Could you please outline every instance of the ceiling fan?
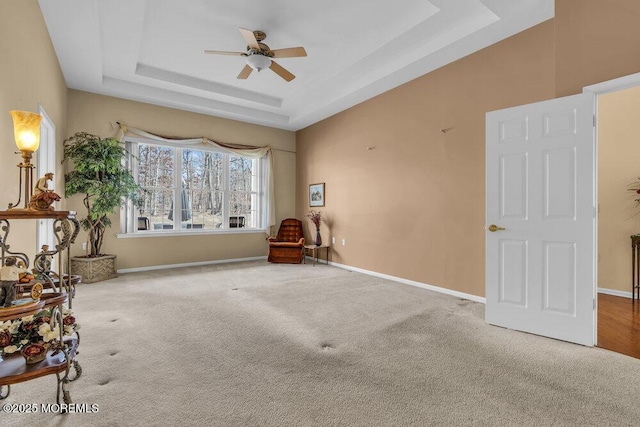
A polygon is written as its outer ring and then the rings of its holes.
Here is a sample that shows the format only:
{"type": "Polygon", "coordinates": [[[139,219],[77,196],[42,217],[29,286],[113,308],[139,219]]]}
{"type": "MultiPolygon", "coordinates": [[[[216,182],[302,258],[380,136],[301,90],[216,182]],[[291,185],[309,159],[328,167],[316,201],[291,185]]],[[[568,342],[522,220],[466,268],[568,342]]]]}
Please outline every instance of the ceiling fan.
{"type": "Polygon", "coordinates": [[[241,34],[247,43],[247,52],[238,52],[207,50],[203,51],[208,54],[230,55],[235,56],[242,56],[246,57],[246,64],[237,77],[239,79],[247,79],[253,70],[260,71],[265,68],[269,68],[282,78],[288,82],[294,79],[294,75],[274,61],[272,58],[304,57],[308,55],[303,47],[295,47],[271,50],[267,45],[261,42],[266,38],[266,34],[261,31],[253,31],[243,28],[239,28],[241,34]]]}

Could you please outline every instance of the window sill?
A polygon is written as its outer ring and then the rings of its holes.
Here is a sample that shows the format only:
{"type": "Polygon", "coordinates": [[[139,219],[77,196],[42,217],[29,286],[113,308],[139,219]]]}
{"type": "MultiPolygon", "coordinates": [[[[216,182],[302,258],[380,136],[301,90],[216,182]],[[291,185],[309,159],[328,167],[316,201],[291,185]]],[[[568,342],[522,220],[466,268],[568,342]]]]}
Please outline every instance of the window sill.
{"type": "Polygon", "coordinates": [[[192,236],[215,235],[242,234],[265,234],[267,233],[266,229],[235,229],[213,230],[182,230],[178,231],[174,230],[152,231],[140,231],[132,233],[120,233],[116,234],[117,239],[160,237],[192,236]]]}

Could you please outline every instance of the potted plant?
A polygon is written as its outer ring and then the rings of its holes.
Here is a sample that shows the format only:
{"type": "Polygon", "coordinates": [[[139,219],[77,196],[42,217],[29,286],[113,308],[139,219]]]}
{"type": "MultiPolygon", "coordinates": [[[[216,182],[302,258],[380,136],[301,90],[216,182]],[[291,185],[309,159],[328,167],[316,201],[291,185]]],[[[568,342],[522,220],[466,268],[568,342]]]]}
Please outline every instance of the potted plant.
{"type": "Polygon", "coordinates": [[[88,254],[82,257],[72,257],[72,272],[82,276],[83,282],[90,283],[116,277],[115,262],[115,255],[108,255],[101,253],[106,229],[111,226],[110,216],[128,199],[135,200],[139,188],[130,172],[125,165],[126,151],[123,145],[114,138],[104,138],[84,132],[78,132],[65,140],[63,162],[72,163],[72,170],[65,174],[65,196],[69,197],[78,194],[83,194],[83,203],[86,210],[86,216],[79,219],[83,229],[88,233],[88,254]]]}

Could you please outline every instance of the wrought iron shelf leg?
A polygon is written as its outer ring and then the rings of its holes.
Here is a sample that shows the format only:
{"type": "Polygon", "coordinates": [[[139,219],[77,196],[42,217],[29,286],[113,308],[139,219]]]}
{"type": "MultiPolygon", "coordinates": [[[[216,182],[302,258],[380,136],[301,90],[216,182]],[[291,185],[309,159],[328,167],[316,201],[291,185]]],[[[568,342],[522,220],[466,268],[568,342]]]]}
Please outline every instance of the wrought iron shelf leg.
{"type": "Polygon", "coordinates": [[[6,386],[0,386],[0,400],[4,400],[5,399],[10,395],[10,391],[11,391],[10,385],[8,385],[6,386]],[[6,387],[6,395],[3,390],[6,387]]]}
{"type": "Polygon", "coordinates": [[[57,381],[56,404],[57,403],[59,406],[60,402],[61,384],[61,378],[59,373],[56,373],[57,381]]]}

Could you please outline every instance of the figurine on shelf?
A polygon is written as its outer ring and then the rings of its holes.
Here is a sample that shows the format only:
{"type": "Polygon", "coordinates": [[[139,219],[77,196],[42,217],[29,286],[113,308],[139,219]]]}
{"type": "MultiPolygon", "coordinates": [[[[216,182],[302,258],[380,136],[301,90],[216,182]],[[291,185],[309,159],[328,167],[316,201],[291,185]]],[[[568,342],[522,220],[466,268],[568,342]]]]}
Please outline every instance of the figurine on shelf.
{"type": "Polygon", "coordinates": [[[49,245],[44,244],[41,248],[41,252],[37,254],[34,260],[34,273],[43,273],[47,274],[51,272],[52,260],[54,252],[49,252],[49,245]]]}
{"type": "Polygon", "coordinates": [[[36,210],[54,210],[53,206],[51,206],[53,202],[61,200],[61,197],[52,190],[48,190],[48,181],[53,179],[54,173],[49,172],[42,176],[37,182],[30,200],[29,207],[36,210]]]}
{"type": "Polygon", "coordinates": [[[26,272],[26,269],[17,265],[17,258],[12,256],[6,258],[4,264],[0,269],[0,306],[10,307],[15,298],[16,290],[15,286],[19,279],[20,274],[26,272]]]}

